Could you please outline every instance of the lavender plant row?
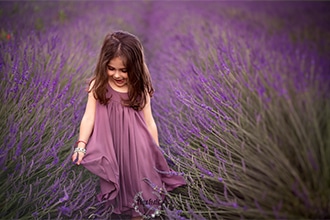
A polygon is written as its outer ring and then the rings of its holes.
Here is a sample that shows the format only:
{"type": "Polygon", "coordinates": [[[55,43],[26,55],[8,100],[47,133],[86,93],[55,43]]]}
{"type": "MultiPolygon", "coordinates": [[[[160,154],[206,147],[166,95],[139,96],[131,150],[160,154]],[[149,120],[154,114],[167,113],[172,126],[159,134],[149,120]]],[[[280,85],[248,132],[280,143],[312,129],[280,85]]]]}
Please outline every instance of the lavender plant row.
{"type": "Polygon", "coordinates": [[[99,5],[88,11],[92,4],[88,2],[76,4],[72,3],[38,2],[33,3],[23,2],[12,3],[4,2],[0,4],[4,10],[1,15],[2,31],[5,35],[1,39],[1,117],[1,136],[0,140],[1,152],[1,191],[0,195],[1,219],[64,219],[107,218],[112,212],[103,209],[102,203],[96,202],[97,178],[81,168],[74,167],[71,161],[72,150],[78,134],[78,128],[84,109],[87,95],[86,91],[88,79],[92,76],[93,69],[97,60],[98,51],[104,36],[118,26],[126,27],[126,21],[115,16],[117,9],[122,6],[111,5],[114,16],[109,18],[107,14],[94,18],[96,13],[102,9],[103,5],[99,5]],[[99,27],[97,33],[90,28],[99,27]],[[82,17],[79,11],[86,11],[82,17]]]}
{"type": "MultiPolygon", "coordinates": [[[[173,201],[176,205],[177,211],[168,211],[168,215],[174,218],[182,217],[197,219],[218,219],[255,218],[259,219],[308,218],[329,218],[330,155],[329,146],[329,69],[327,62],[330,54],[320,47],[328,44],[322,39],[293,39],[300,33],[291,29],[290,22],[279,17],[252,13],[249,5],[232,8],[226,5],[208,4],[198,5],[193,6],[182,5],[173,12],[174,8],[159,4],[163,12],[156,11],[153,18],[154,23],[150,30],[161,27],[150,39],[155,39],[149,48],[157,47],[159,54],[152,54],[153,72],[160,70],[169,74],[157,74],[157,90],[163,93],[155,102],[156,116],[161,126],[162,142],[168,155],[181,171],[185,173],[190,184],[185,196],[173,195],[173,201]],[[207,21],[200,8],[207,12],[219,10],[219,13],[210,13],[207,21]],[[275,31],[271,24],[284,23],[289,23],[275,31]],[[163,36],[166,36],[168,46],[158,45],[157,42],[164,42],[163,36]],[[172,95],[167,94],[167,99],[162,95],[170,88],[172,95]],[[220,6],[226,8],[221,14],[220,6]],[[237,21],[237,16],[245,16],[237,21]]],[[[301,16],[301,25],[311,17],[301,16]]],[[[275,4],[273,10],[283,13],[275,4]]],[[[311,6],[307,6],[301,8],[302,12],[311,6]]]]}
{"type": "Polygon", "coordinates": [[[33,3],[29,2],[11,3],[2,3],[0,48],[1,100],[0,114],[1,186],[0,218],[11,219],[60,219],[115,218],[96,200],[97,178],[81,168],[73,166],[70,160],[73,146],[77,138],[78,128],[85,106],[87,81],[91,76],[104,35],[114,29],[122,29],[137,34],[143,41],[156,92],[153,102],[154,115],[159,129],[161,145],[173,168],[185,174],[188,184],[187,189],[168,194],[173,206],[164,209],[165,216],[170,219],[179,219],[288,218],[329,218],[330,196],[329,101],[329,41],[323,37],[329,35],[327,23],[322,22],[329,8],[326,4],[314,5],[303,4],[297,5],[264,4],[217,2],[150,2],[69,2],[33,3]],[[316,16],[310,17],[302,14],[307,12],[316,16]],[[292,14],[290,9],[295,8],[298,13],[292,14]]]}

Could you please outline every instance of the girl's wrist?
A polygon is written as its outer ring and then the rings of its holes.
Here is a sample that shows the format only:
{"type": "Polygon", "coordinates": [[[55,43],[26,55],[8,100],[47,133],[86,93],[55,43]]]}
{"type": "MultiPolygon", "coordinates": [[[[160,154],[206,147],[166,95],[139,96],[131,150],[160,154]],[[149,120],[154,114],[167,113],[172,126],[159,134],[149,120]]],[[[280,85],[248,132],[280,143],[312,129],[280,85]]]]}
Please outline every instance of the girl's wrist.
{"type": "Polygon", "coordinates": [[[84,150],[85,146],[86,148],[87,142],[82,140],[78,140],[75,145],[75,148],[83,148],[84,150]]]}
{"type": "Polygon", "coordinates": [[[83,144],[87,145],[87,141],[82,140],[78,140],[76,143],[77,146],[79,143],[83,143],[83,144]]]}
{"type": "Polygon", "coordinates": [[[87,146],[83,143],[79,143],[74,147],[77,148],[85,148],[87,146]]]}

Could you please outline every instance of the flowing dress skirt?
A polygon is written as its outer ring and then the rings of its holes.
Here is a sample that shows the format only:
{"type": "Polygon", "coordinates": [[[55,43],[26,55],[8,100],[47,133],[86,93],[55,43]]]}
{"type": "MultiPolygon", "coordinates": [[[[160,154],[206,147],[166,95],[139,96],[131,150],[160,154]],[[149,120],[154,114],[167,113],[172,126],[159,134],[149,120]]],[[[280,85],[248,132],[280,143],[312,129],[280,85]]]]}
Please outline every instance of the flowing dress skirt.
{"type": "Polygon", "coordinates": [[[100,188],[101,192],[97,195],[99,200],[107,200],[108,205],[114,206],[113,212],[117,214],[126,214],[133,217],[152,214],[152,210],[159,208],[164,198],[161,192],[164,190],[170,191],[177,187],[186,184],[183,176],[172,174],[166,160],[159,147],[155,142],[147,128],[142,111],[137,111],[129,107],[123,106],[121,100],[128,98],[128,94],[114,91],[109,84],[107,95],[112,98],[107,105],[102,105],[97,102],[95,121],[93,131],[86,148],[87,152],[81,164],[90,171],[100,177],[100,188]]]}

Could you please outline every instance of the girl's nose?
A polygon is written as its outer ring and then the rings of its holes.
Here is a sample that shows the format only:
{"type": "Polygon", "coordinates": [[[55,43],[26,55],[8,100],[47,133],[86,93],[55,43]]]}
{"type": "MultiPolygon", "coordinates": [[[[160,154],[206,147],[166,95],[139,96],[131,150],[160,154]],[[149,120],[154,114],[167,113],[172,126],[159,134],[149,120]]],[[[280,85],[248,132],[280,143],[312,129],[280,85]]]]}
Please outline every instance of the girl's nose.
{"type": "Polygon", "coordinates": [[[120,74],[118,70],[115,70],[114,76],[115,78],[119,78],[120,76],[120,74]]]}

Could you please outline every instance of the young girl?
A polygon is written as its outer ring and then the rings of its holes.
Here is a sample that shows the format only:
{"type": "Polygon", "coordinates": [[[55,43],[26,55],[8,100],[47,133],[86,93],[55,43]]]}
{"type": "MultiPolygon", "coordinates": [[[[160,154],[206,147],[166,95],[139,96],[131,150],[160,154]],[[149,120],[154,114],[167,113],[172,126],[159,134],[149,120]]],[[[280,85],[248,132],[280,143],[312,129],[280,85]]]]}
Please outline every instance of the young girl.
{"type": "Polygon", "coordinates": [[[164,197],[164,192],[186,184],[183,177],[172,172],[159,148],[157,128],[152,113],[150,101],[153,91],[149,72],[144,59],[143,48],[137,37],[127,32],[115,32],[106,36],[101,50],[93,79],[90,83],[88,99],[85,112],[81,122],[79,137],[72,159],[77,165],[81,164],[93,173],[100,177],[100,187],[101,191],[98,196],[98,200],[107,200],[107,204],[113,206],[113,213],[129,215],[133,218],[148,218],[158,216],[164,197]]]}

